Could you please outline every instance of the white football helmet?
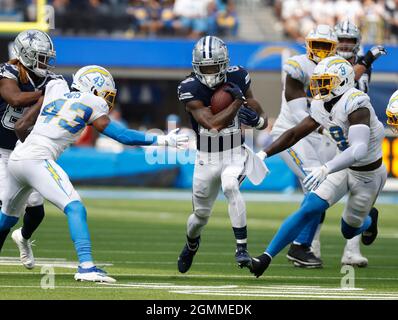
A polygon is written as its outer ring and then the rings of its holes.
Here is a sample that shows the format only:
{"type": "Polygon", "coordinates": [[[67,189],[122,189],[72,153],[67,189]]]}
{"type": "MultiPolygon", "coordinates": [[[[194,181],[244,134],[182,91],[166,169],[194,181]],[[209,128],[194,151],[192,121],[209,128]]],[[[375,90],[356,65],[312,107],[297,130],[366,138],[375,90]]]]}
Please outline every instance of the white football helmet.
{"type": "Polygon", "coordinates": [[[224,42],[216,36],[206,36],[202,38],[195,44],[192,55],[192,64],[194,72],[199,81],[208,87],[213,88],[219,84],[224,83],[229,63],[229,56],[227,48],[224,42]]]}
{"type": "Polygon", "coordinates": [[[392,94],[392,95],[389,101],[388,105],[386,109],[387,121],[387,123],[394,132],[398,132],[398,90],[392,94]]]}
{"type": "Polygon", "coordinates": [[[111,74],[104,68],[100,66],[94,65],[91,65],[80,68],[73,76],[73,81],[71,87],[81,92],[90,92],[105,99],[108,104],[110,110],[113,108],[117,91],[115,87],[115,83],[113,78],[111,74]]]}
{"type": "Polygon", "coordinates": [[[29,70],[39,77],[45,77],[49,69],[53,68],[54,66],[56,54],[52,40],[48,34],[39,30],[31,29],[22,32],[18,34],[14,41],[13,49],[16,58],[29,70]]]}
{"type": "Polygon", "coordinates": [[[314,99],[322,100],[326,102],[345,93],[348,90],[355,86],[355,74],[352,65],[345,59],[339,56],[334,56],[323,59],[315,68],[310,80],[310,90],[314,99]]]}
{"type": "Polygon", "coordinates": [[[336,48],[338,41],[336,34],[332,28],[328,25],[320,24],[314,29],[309,32],[305,39],[306,45],[307,57],[312,60],[316,63],[318,63],[323,59],[327,57],[332,56],[336,54],[336,48]]]}

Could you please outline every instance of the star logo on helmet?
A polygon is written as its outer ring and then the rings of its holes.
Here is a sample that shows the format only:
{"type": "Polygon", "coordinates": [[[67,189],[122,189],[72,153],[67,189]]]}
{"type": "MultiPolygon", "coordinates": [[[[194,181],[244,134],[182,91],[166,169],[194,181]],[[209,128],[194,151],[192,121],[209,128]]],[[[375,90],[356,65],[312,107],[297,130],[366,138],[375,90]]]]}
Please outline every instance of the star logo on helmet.
{"type": "Polygon", "coordinates": [[[31,45],[33,40],[38,40],[38,38],[36,36],[36,32],[28,32],[25,38],[23,39],[25,40],[29,40],[29,45],[31,45]]]}

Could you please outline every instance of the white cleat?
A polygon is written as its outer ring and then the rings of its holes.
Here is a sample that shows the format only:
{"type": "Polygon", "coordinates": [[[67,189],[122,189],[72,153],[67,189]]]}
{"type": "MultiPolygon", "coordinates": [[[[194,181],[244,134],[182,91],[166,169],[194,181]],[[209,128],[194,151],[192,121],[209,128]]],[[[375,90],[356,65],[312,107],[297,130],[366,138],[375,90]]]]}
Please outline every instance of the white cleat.
{"type": "Polygon", "coordinates": [[[77,281],[84,281],[99,282],[110,283],[114,283],[117,281],[113,278],[108,276],[106,272],[94,266],[95,267],[88,268],[86,269],[79,266],[78,268],[78,272],[74,275],[74,279],[77,281]]]}
{"type": "Polygon", "coordinates": [[[20,254],[20,259],[25,268],[29,269],[33,269],[35,265],[35,261],[32,249],[32,242],[29,240],[23,238],[21,231],[22,227],[18,229],[14,230],[11,236],[13,240],[16,244],[19,250],[20,254]]]}
{"type": "Polygon", "coordinates": [[[347,241],[341,261],[342,266],[343,265],[348,265],[362,267],[366,267],[368,264],[368,259],[361,254],[360,249],[360,235],[357,236],[347,241]]]}
{"type": "Polygon", "coordinates": [[[321,244],[319,240],[313,240],[311,246],[313,253],[315,256],[316,257],[319,259],[321,258],[321,244]]]}

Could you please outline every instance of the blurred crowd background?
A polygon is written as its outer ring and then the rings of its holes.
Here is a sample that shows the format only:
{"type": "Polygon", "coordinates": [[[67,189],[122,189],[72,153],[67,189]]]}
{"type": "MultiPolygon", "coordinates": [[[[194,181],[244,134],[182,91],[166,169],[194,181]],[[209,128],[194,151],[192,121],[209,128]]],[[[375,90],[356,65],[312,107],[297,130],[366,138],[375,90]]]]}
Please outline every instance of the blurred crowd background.
{"type": "MultiPolygon", "coordinates": [[[[363,40],[370,43],[381,42],[398,42],[398,0],[49,0],[48,4],[53,7],[56,19],[56,32],[69,35],[85,35],[90,34],[132,37],[182,37],[197,38],[205,34],[209,34],[246,39],[271,40],[284,40],[289,39],[302,41],[305,36],[316,24],[323,23],[334,25],[338,21],[348,18],[360,26],[363,34],[363,40]]],[[[35,0],[0,0],[0,21],[35,21],[35,0]]]]}

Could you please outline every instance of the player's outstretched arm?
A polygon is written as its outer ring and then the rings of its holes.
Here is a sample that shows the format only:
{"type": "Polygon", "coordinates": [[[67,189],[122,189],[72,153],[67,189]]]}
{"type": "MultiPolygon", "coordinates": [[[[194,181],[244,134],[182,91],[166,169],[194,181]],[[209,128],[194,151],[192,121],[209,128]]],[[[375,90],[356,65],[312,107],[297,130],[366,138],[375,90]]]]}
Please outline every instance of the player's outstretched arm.
{"type": "Polygon", "coordinates": [[[107,116],[103,115],[97,119],[92,123],[95,129],[109,137],[123,144],[128,145],[151,145],[170,146],[178,148],[184,148],[188,141],[188,136],[182,135],[177,134],[178,129],[173,130],[169,134],[156,136],[143,132],[127,128],[113,121],[107,116]]]}
{"type": "Polygon", "coordinates": [[[326,179],[327,175],[344,169],[349,167],[359,160],[365,157],[368,151],[368,147],[370,135],[370,129],[369,125],[370,119],[370,111],[366,108],[360,108],[350,114],[348,118],[350,125],[348,132],[349,147],[344,150],[322,166],[313,168],[303,168],[307,171],[311,171],[309,173],[303,181],[304,186],[309,190],[315,189],[326,179]]]}
{"type": "Polygon", "coordinates": [[[231,124],[243,102],[242,100],[235,99],[228,107],[216,114],[212,113],[209,107],[206,107],[202,102],[198,100],[194,100],[186,103],[186,107],[187,111],[191,113],[194,118],[200,125],[206,129],[211,130],[215,130],[219,131],[227,127],[231,124]]]}
{"type": "Polygon", "coordinates": [[[42,95],[42,91],[26,92],[22,92],[18,86],[16,81],[11,79],[4,78],[0,80],[0,94],[3,99],[9,104],[14,107],[27,107],[37,102],[41,95],[42,95]]]}
{"type": "Polygon", "coordinates": [[[20,141],[24,142],[26,138],[29,134],[37,119],[40,113],[41,107],[45,96],[41,96],[37,102],[24,113],[23,117],[18,120],[15,124],[14,129],[16,134],[20,141]]]}
{"type": "Polygon", "coordinates": [[[348,132],[348,140],[350,146],[342,152],[336,155],[333,159],[329,161],[325,164],[330,172],[331,173],[347,168],[353,164],[357,161],[366,156],[368,149],[369,140],[370,134],[370,113],[369,109],[365,108],[359,108],[350,114],[348,118],[350,125],[348,132]]]}
{"type": "Polygon", "coordinates": [[[287,149],[292,146],[300,140],[315,130],[320,126],[312,117],[308,116],[298,124],[294,127],[286,131],[266,149],[264,151],[268,157],[281,152],[287,149]]]}

